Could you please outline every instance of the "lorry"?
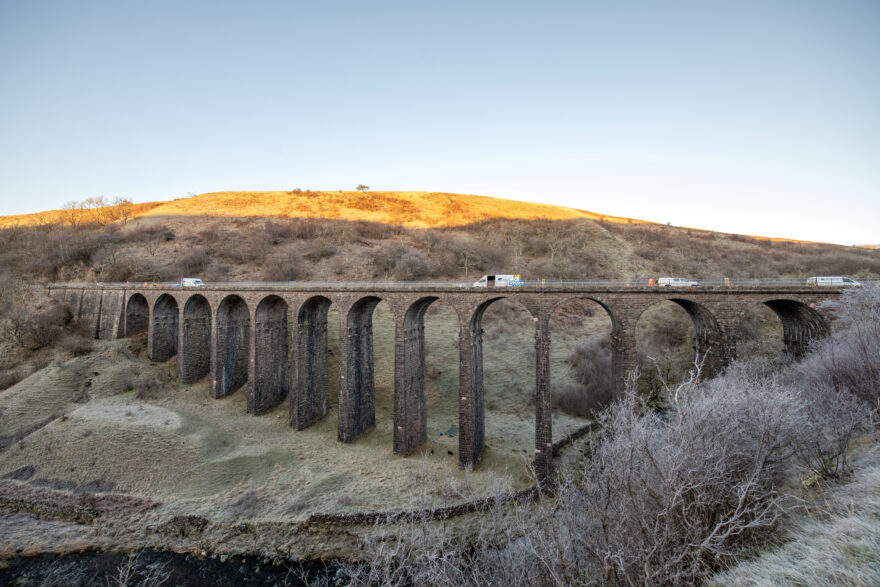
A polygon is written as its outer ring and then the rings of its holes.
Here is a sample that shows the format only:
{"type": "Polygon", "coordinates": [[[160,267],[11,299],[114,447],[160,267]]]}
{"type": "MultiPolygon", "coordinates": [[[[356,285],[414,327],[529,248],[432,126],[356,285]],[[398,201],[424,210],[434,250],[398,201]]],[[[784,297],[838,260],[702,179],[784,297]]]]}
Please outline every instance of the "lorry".
{"type": "Polygon", "coordinates": [[[519,274],[496,274],[494,275],[483,275],[478,281],[473,284],[473,287],[497,287],[520,286],[525,285],[525,281],[521,280],[519,274]]]}
{"type": "Polygon", "coordinates": [[[675,277],[661,277],[656,280],[655,284],[659,287],[685,287],[700,286],[699,282],[691,280],[687,278],[675,277]]]}
{"type": "Polygon", "coordinates": [[[811,286],[829,286],[833,287],[852,286],[861,286],[861,283],[848,277],[840,276],[814,276],[808,278],[806,281],[806,285],[811,286]]]}

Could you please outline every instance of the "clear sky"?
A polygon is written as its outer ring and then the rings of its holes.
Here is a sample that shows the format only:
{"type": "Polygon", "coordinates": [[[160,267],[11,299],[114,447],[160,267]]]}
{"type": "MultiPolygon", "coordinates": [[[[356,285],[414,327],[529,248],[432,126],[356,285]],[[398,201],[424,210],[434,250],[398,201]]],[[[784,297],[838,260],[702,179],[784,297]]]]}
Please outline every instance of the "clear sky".
{"type": "Polygon", "coordinates": [[[603,213],[724,231],[855,244],[880,242],[880,0],[568,2],[386,1],[0,0],[0,215],[31,212],[98,195],[148,201],[222,190],[352,189],[361,182],[376,190],[447,191],[559,204],[603,213]]]}

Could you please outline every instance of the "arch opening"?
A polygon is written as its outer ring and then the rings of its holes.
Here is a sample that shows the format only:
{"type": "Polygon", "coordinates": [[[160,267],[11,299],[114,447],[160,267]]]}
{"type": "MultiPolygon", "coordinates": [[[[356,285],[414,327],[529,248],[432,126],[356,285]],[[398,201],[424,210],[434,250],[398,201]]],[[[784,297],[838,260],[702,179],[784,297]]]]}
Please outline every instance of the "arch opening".
{"type": "Polygon", "coordinates": [[[672,384],[686,378],[689,370],[693,368],[695,356],[694,342],[695,328],[693,320],[684,307],[670,300],[664,300],[651,305],[638,318],[635,329],[637,362],[639,370],[638,390],[644,396],[651,398],[662,392],[664,384],[672,384]]]}
{"type": "Polygon", "coordinates": [[[198,293],[190,297],[184,305],[181,344],[181,352],[179,353],[178,376],[183,383],[193,383],[205,377],[210,371],[211,321],[211,310],[210,305],[206,298],[198,293]]]}
{"type": "Polygon", "coordinates": [[[462,394],[459,411],[460,425],[460,464],[466,468],[474,467],[487,446],[493,450],[493,458],[499,458],[512,471],[518,471],[523,481],[527,473],[522,467],[523,453],[531,455],[535,440],[536,343],[536,320],[525,306],[515,300],[500,296],[483,301],[468,320],[465,338],[466,356],[462,362],[467,368],[462,375],[462,394]]]}
{"type": "Polygon", "coordinates": [[[249,386],[247,397],[248,402],[247,411],[254,414],[262,414],[279,405],[288,395],[290,384],[288,305],[280,296],[269,295],[258,304],[255,315],[254,352],[254,376],[249,386]]]}
{"type": "Polygon", "coordinates": [[[825,337],[830,334],[830,328],[825,318],[810,306],[800,301],[787,299],[772,299],[764,302],[779,318],[782,323],[783,331],[783,344],[787,354],[797,359],[804,356],[811,341],[825,337]]]}
{"type": "Polygon", "coordinates": [[[313,424],[325,416],[329,409],[329,375],[328,312],[331,306],[331,301],[323,296],[316,296],[306,301],[300,308],[297,318],[296,347],[292,378],[294,383],[293,392],[291,396],[289,422],[292,427],[301,430],[313,424]]]}
{"type": "Polygon", "coordinates": [[[745,309],[737,325],[736,336],[736,358],[768,367],[777,366],[787,355],[783,341],[784,339],[783,324],[780,318],[770,307],[763,303],[757,303],[745,309]]]}
{"type": "Polygon", "coordinates": [[[399,347],[396,351],[398,365],[395,376],[394,415],[394,450],[396,454],[407,455],[411,453],[427,439],[427,410],[426,375],[425,316],[431,306],[438,298],[434,296],[427,296],[412,303],[405,313],[397,336],[399,347]]]}
{"type": "Polygon", "coordinates": [[[149,323],[149,305],[145,297],[139,293],[135,293],[129,299],[126,305],[125,324],[125,334],[127,338],[147,331],[149,323]]]}
{"type": "Polygon", "coordinates": [[[178,346],[178,328],[179,317],[178,304],[174,297],[168,294],[163,294],[155,302],[152,315],[152,329],[150,357],[152,361],[163,362],[177,354],[178,346]]]}
{"type": "Polygon", "coordinates": [[[562,302],[553,308],[550,320],[550,327],[553,339],[550,351],[552,422],[554,436],[560,439],[581,430],[589,424],[595,414],[614,399],[617,387],[612,335],[614,331],[614,316],[609,309],[597,300],[590,298],[574,298],[562,302]]]}
{"type": "Polygon", "coordinates": [[[219,398],[230,395],[248,382],[248,368],[250,344],[250,315],[245,301],[237,295],[231,295],[223,299],[218,308],[216,322],[216,352],[213,365],[214,372],[212,378],[212,397],[219,398]]]}

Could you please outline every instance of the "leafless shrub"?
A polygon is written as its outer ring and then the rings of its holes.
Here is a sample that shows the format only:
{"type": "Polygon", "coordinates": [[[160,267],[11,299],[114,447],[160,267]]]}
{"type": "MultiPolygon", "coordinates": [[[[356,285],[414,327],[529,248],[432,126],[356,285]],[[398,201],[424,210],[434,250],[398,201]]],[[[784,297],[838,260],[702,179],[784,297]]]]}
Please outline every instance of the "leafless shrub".
{"type": "Polygon", "coordinates": [[[388,225],[377,222],[361,221],[356,221],[354,224],[354,228],[357,234],[362,238],[376,240],[386,238],[393,234],[397,228],[388,226],[388,225]]]}
{"type": "Polygon", "coordinates": [[[268,258],[263,266],[262,279],[271,282],[283,282],[303,280],[309,278],[311,263],[306,262],[298,251],[280,251],[268,258]]]}
{"type": "Polygon", "coordinates": [[[806,384],[820,389],[829,385],[837,389],[845,389],[871,404],[875,410],[880,410],[880,284],[872,284],[848,290],[839,300],[825,304],[825,309],[837,314],[834,337],[813,343],[810,353],[795,370],[795,376],[806,384]]]}
{"type": "Polygon", "coordinates": [[[606,407],[612,400],[614,387],[612,377],[612,363],[609,338],[605,336],[593,336],[583,343],[577,345],[567,360],[574,370],[575,382],[554,391],[552,395],[554,406],[571,414],[586,417],[606,407]]]}
{"type": "Polygon", "coordinates": [[[858,432],[865,429],[870,420],[870,406],[845,389],[836,389],[829,385],[822,386],[808,385],[799,387],[797,392],[801,399],[804,424],[795,430],[794,447],[797,458],[807,468],[825,479],[836,479],[849,472],[847,464],[849,447],[852,439],[858,432]]]}
{"type": "Polygon", "coordinates": [[[304,255],[305,258],[313,262],[318,262],[322,260],[336,255],[338,251],[338,246],[324,239],[318,239],[313,241],[311,246],[304,255]]]}
{"type": "Polygon", "coordinates": [[[149,587],[158,587],[166,583],[171,577],[171,571],[168,567],[168,562],[160,562],[149,564],[140,559],[140,552],[133,552],[117,566],[116,575],[106,578],[106,586],[124,587],[135,585],[149,587]]]}
{"type": "Polygon", "coordinates": [[[185,252],[180,259],[180,264],[185,275],[197,275],[203,272],[210,261],[210,256],[205,248],[201,247],[194,247],[185,252]]]}
{"type": "Polygon", "coordinates": [[[0,373],[0,390],[3,390],[13,386],[24,378],[25,374],[18,369],[11,370],[0,373]]]}
{"type": "Polygon", "coordinates": [[[614,583],[691,583],[756,542],[763,533],[774,526],[779,515],[779,498],[774,485],[781,462],[789,450],[797,400],[790,390],[774,381],[741,377],[725,383],[718,379],[703,387],[696,384],[698,373],[694,370],[689,380],[669,391],[667,412],[639,416],[638,401],[632,385],[623,401],[611,407],[604,423],[609,438],[597,446],[584,476],[584,497],[601,527],[593,553],[601,563],[604,577],[614,583]]]}
{"type": "Polygon", "coordinates": [[[23,348],[35,350],[50,344],[61,334],[65,325],[70,321],[71,315],[68,307],[40,293],[32,286],[21,280],[12,279],[4,281],[0,285],[0,337],[23,348]]]}
{"type": "Polygon", "coordinates": [[[69,332],[60,337],[57,346],[58,349],[64,352],[69,353],[74,356],[81,356],[89,354],[93,350],[95,345],[93,340],[77,332],[69,332]]]}

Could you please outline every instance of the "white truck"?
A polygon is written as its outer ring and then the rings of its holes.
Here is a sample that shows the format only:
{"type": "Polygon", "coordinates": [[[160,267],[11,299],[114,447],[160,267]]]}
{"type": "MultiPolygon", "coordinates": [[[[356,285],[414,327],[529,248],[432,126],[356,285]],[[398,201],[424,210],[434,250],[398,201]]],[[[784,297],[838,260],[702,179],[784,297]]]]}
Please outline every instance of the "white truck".
{"type": "Polygon", "coordinates": [[[182,278],[180,284],[181,287],[204,287],[205,285],[201,279],[197,278],[182,278]]]}
{"type": "Polygon", "coordinates": [[[828,286],[832,287],[853,286],[861,286],[861,283],[848,277],[840,276],[814,276],[808,278],[806,282],[807,286],[828,286]]]}
{"type": "Polygon", "coordinates": [[[677,277],[661,277],[657,279],[656,284],[659,287],[687,287],[700,286],[699,282],[685,278],[677,277]]]}
{"type": "Polygon", "coordinates": [[[521,280],[519,274],[496,274],[494,275],[483,275],[478,281],[473,284],[473,287],[497,287],[520,286],[525,285],[525,281],[521,280]]]}

